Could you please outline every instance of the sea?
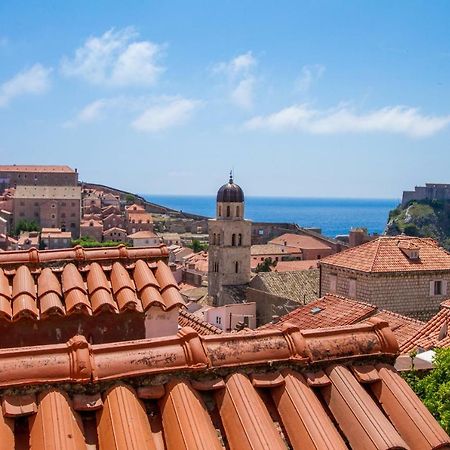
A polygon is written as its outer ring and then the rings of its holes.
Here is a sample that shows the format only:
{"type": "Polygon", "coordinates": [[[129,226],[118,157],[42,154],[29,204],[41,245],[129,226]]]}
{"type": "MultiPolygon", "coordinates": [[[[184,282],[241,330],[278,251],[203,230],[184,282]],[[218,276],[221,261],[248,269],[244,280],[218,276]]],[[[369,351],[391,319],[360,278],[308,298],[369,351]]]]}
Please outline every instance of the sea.
{"type": "MultiPolygon", "coordinates": [[[[245,197],[245,217],[253,221],[264,222],[280,222],[295,223],[303,227],[309,227],[320,228],[324,235],[331,237],[342,234],[347,234],[351,228],[364,227],[371,233],[383,233],[387,222],[389,211],[393,209],[400,203],[400,199],[362,199],[330,198],[298,198],[276,197],[245,197]]],[[[211,217],[215,217],[215,196],[181,196],[144,194],[143,197],[152,202],[177,210],[211,217]]]]}

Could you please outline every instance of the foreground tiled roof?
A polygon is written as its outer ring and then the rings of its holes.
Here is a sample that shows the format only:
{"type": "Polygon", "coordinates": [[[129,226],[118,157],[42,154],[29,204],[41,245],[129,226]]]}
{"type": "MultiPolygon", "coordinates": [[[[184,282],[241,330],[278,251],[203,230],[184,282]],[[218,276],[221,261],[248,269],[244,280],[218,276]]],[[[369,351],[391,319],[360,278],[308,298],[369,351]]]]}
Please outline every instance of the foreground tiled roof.
{"type": "Polygon", "coordinates": [[[79,335],[65,344],[0,350],[2,365],[0,387],[4,389],[0,417],[1,448],[59,449],[204,449],[314,449],[436,449],[450,446],[450,439],[405,382],[390,365],[398,349],[395,339],[385,323],[379,322],[336,329],[301,331],[294,327],[270,331],[199,336],[192,328],[184,328],[174,337],[96,345],[91,345],[79,335]]]}
{"type": "Polygon", "coordinates": [[[425,324],[420,329],[417,333],[410,337],[410,339],[401,345],[401,351],[405,353],[416,349],[429,350],[435,348],[435,347],[442,348],[450,347],[449,324],[450,326],[450,300],[442,301],[440,311],[425,324]]]}
{"type": "Polygon", "coordinates": [[[17,320],[23,318],[41,319],[54,315],[69,315],[77,311],[90,315],[105,311],[117,313],[131,310],[144,311],[154,304],[164,309],[170,309],[184,304],[179,289],[170,269],[162,259],[168,256],[166,246],[139,248],[128,248],[120,246],[113,248],[85,249],[78,247],[72,249],[41,251],[34,249],[18,252],[1,252],[0,257],[0,318],[8,320],[17,320]]]}
{"type": "Polygon", "coordinates": [[[365,272],[391,272],[414,271],[429,271],[450,270],[450,254],[446,251],[438,246],[437,242],[430,238],[418,238],[403,236],[388,237],[384,236],[363,244],[332,255],[322,259],[319,265],[330,265],[365,272]],[[401,247],[405,245],[413,245],[419,247],[419,259],[411,259],[402,251],[401,247]]]}
{"type": "Polygon", "coordinates": [[[374,314],[377,310],[376,306],[366,303],[331,294],[327,294],[324,296],[311,302],[307,306],[300,307],[280,318],[277,323],[264,325],[260,328],[272,328],[281,329],[287,322],[302,329],[317,328],[322,328],[355,324],[365,319],[374,314]]]}
{"type": "Polygon", "coordinates": [[[180,310],[178,321],[179,327],[190,327],[196,331],[200,335],[205,335],[220,334],[224,332],[219,328],[203,320],[198,316],[192,313],[190,313],[184,310],[180,310]]]}
{"type": "Polygon", "coordinates": [[[250,287],[262,290],[270,294],[295,301],[301,304],[307,303],[317,298],[319,291],[319,269],[291,272],[261,272],[256,275],[250,283],[250,287]]]}

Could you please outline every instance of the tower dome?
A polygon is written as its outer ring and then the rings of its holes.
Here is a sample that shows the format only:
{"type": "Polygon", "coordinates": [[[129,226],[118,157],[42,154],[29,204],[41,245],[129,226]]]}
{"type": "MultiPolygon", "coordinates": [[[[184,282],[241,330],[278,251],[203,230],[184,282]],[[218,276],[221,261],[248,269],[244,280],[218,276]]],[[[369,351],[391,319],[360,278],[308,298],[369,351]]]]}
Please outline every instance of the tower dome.
{"type": "Polygon", "coordinates": [[[230,172],[230,178],[228,183],[223,185],[218,191],[217,196],[217,202],[230,203],[244,203],[244,195],[243,191],[240,186],[234,183],[233,178],[230,172]]]}

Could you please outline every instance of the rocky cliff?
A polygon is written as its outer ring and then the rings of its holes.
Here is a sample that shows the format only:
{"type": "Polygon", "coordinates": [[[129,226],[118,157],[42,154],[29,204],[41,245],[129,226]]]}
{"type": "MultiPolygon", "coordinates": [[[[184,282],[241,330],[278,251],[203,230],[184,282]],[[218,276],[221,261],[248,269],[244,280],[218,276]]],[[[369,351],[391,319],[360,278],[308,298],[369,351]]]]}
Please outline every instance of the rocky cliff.
{"type": "Polygon", "coordinates": [[[434,201],[413,201],[404,206],[399,205],[396,209],[390,211],[388,222],[385,233],[392,236],[403,233],[410,236],[431,237],[437,240],[446,249],[450,250],[450,201],[434,201]]]}

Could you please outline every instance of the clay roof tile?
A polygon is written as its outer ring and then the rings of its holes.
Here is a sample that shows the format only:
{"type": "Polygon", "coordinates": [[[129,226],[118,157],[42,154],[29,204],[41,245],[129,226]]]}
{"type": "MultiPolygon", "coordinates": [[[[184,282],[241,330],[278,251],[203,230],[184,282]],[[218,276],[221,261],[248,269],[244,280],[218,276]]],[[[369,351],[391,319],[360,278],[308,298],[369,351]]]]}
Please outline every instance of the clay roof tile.
{"type": "Polygon", "coordinates": [[[167,287],[171,286],[177,289],[179,289],[176,281],[171,270],[170,269],[167,264],[162,261],[157,261],[157,267],[155,273],[156,280],[157,280],[163,292],[167,287]]]}
{"type": "Polygon", "coordinates": [[[12,317],[11,296],[11,290],[8,279],[1,268],[0,270],[0,317],[3,317],[10,321],[12,317]]]}
{"type": "Polygon", "coordinates": [[[87,283],[93,312],[97,313],[103,310],[109,310],[113,312],[117,312],[117,306],[112,297],[110,287],[106,276],[101,267],[98,263],[95,262],[90,265],[90,269],[87,278],[87,283]]]}
{"type": "Polygon", "coordinates": [[[28,267],[26,266],[20,266],[16,271],[13,281],[13,288],[12,292],[13,302],[13,319],[16,320],[22,317],[31,317],[37,319],[39,314],[36,303],[36,292],[34,280],[28,267]]]}

